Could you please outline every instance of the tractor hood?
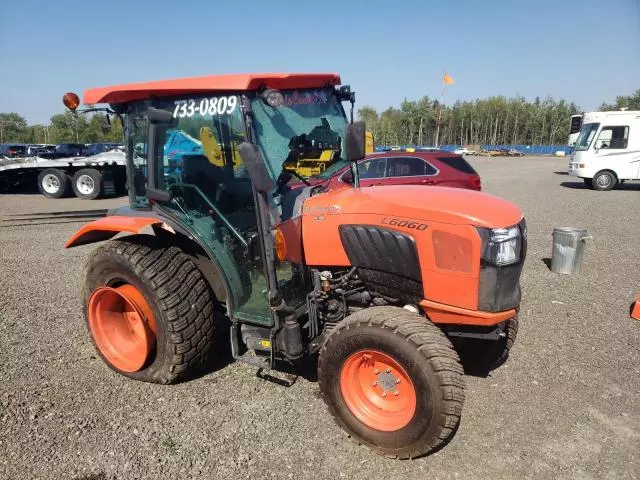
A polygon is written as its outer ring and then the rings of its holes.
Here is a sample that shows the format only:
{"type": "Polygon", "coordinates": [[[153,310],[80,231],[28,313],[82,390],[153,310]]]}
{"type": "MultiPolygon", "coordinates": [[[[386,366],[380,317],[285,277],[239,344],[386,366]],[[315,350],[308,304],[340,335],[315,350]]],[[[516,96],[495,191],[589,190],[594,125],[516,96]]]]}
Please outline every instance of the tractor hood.
{"type": "Polygon", "coordinates": [[[506,227],[518,223],[522,217],[522,213],[516,205],[508,201],[486,193],[465,189],[445,187],[428,187],[416,185],[396,185],[394,186],[376,186],[360,188],[345,188],[332,191],[306,199],[304,206],[304,213],[309,215],[328,214],[375,214],[391,216],[400,218],[460,225],[471,225],[492,228],[506,227]]]}

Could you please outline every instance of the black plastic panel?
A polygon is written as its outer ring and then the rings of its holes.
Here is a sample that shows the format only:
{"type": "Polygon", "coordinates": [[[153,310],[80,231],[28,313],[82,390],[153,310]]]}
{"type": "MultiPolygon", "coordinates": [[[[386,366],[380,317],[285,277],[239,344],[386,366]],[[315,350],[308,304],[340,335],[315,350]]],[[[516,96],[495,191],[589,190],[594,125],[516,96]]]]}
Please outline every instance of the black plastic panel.
{"type": "Polygon", "coordinates": [[[421,282],[421,274],[415,240],[409,235],[396,231],[375,226],[357,225],[341,225],[339,229],[342,244],[352,266],[393,274],[421,282]]]}

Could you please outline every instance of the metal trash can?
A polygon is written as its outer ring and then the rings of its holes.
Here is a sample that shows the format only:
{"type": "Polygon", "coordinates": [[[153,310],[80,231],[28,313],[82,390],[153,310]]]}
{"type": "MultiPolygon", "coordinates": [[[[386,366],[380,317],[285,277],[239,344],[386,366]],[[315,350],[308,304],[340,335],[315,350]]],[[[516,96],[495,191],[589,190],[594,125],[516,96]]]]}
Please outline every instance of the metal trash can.
{"type": "Polygon", "coordinates": [[[585,240],[593,238],[587,234],[587,230],[583,229],[568,227],[561,227],[553,229],[553,246],[551,264],[551,270],[556,273],[563,274],[575,274],[579,273],[584,252],[585,244],[585,240]]]}

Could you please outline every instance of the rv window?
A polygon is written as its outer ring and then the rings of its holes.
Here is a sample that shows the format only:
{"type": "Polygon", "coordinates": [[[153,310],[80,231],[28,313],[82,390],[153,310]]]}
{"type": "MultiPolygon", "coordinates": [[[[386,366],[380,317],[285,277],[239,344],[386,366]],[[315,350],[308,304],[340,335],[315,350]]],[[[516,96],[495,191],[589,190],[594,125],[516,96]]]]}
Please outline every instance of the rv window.
{"type": "Polygon", "coordinates": [[[628,144],[629,126],[605,126],[601,131],[596,142],[596,148],[611,149],[626,149],[628,144]]]}

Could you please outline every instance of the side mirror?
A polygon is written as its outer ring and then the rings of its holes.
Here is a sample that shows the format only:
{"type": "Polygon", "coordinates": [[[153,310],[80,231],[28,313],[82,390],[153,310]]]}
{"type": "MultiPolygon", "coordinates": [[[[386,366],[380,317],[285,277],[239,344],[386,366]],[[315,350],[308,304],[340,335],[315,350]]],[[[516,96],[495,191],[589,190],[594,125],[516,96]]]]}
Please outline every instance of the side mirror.
{"type": "Polygon", "coordinates": [[[259,153],[254,145],[248,142],[244,142],[238,146],[237,150],[246,168],[253,183],[258,191],[262,193],[266,193],[272,190],[275,186],[275,185],[268,172],[264,163],[261,158],[259,153]]]}
{"type": "Polygon", "coordinates": [[[350,185],[353,184],[353,175],[351,171],[349,170],[342,175],[341,180],[343,182],[350,185]]]}
{"type": "Polygon", "coordinates": [[[345,139],[345,159],[351,162],[355,162],[363,159],[365,155],[366,133],[365,123],[361,121],[347,124],[345,139]]]}
{"type": "Polygon", "coordinates": [[[174,118],[172,112],[152,107],[147,108],[147,117],[150,123],[172,125],[178,120],[174,118]]]}

